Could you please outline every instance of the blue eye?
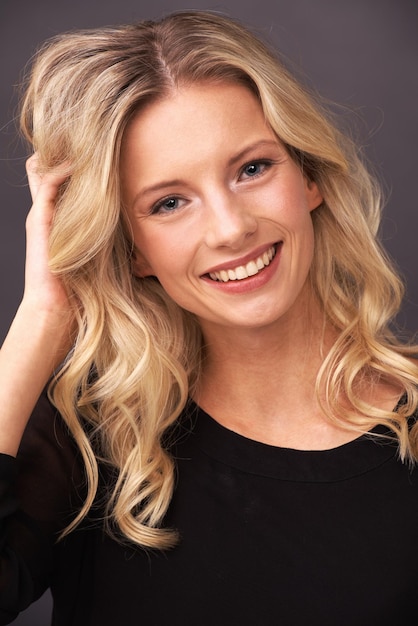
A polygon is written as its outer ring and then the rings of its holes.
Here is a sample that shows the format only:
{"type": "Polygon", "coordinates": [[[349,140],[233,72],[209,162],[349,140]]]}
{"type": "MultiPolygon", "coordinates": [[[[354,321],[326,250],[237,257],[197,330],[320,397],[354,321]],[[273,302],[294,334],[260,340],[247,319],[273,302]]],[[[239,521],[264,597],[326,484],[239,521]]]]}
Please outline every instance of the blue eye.
{"type": "Polygon", "coordinates": [[[247,165],[244,169],[244,173],[248,175],[248,176],[252,176],[256,175],[260,173],[261,165],[260,163],[254,163],[247,165]]]}
{"type": "Polygon", "coordinates": [[[253,178],[263,174],[272,164],[272,160],[259,160],[248,163],[241,168],[240,178],[248,179],[249,178],[253,178]]]}
{"type": "Polygon", "coordinates": [[[154,214],[164,212],[171,212],[179,208],[180,199],[177,197],[170,196],[172,197],[167,197],[160,200],[155,204],[153,205],[151,213],[154,214]]]}
{"type": "Polygon", "coordinates": [[[178,199],[176,198],[169,198],[165,200],[164,200],[160,206],[160,207],[165,209],[168,210],[172,210],[178,207],[178,199]]]}

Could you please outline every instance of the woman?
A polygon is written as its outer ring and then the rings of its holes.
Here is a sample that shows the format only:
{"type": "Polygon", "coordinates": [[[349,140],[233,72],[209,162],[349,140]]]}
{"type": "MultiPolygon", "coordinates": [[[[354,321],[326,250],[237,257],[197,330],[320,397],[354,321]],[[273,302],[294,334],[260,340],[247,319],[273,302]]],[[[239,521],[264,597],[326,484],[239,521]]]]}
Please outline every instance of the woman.
{"type": "Polygon", "coordinates": [[[54,596],[54,624],[197,624],[400,624],[414,607],[418,556],[413,536],[418,518],[417,483],[411,468],[417,456],[415,348],[399,344],[388,325],[400,306],[402,287],[375,239],[379,221],[379,193],[354,149],[261,42],[235,22],[206,12],[172,14],[160,22],[62,35],[39,52],[23,102],[22,125],[35,153],[27,163],[33,206],[28,218],[27,277],[23,300],[1,353],[3,570],[1,623],[6,623],[50,585],[54,596]]]}

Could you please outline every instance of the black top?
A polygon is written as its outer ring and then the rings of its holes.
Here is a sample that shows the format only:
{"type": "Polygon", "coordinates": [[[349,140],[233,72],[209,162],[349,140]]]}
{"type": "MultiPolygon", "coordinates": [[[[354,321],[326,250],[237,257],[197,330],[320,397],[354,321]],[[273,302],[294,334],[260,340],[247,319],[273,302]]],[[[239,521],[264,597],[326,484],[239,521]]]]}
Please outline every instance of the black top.
{"type": "MultiPolygon", "coordinates": [[[[367,436],[327,451],[298,451],[261,444],[227,430],[191,402],[174,451],[178,474],[177,487],[167,517],[167,526],[178,528],[181,538],[177,548],[163,552],[151,552],[118,543],[103,532],[97,509],[81,527],[58,544],[55,536],[75,512],[82,496],[82,471],[77,452],[60,419],[43,397],[29,424],[18,456],[17,505],[14,486],[17,462],[4,455],[0,463],[2,534],[2,556],[0,596],[0,624],[6,624],[50,584],[54,600],[53,626],[133,626],[143,625],[222,626],[379,626],[410,623],[417,611],[418,551],[418,475],[397,459],[397,446],[384,439],[367,436]]],[[[109,478],[103,470],[102,481],[104,488],[109,478]]]]}

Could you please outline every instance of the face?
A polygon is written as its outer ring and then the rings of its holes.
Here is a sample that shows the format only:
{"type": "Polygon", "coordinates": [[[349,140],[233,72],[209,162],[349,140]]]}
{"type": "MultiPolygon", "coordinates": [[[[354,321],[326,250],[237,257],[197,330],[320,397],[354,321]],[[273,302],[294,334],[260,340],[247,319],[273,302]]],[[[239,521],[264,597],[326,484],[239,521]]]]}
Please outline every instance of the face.
{"type": "Polygon", "coordinates": [[[253,94],[243,86],[223,83],[196,85],[180,89],[165,99],[149,106],[130,122],[123,144],[121,170],[123,196],[132,229],[136,251],[135,271],[140,276],[154,275],[175,302],[198,317],[204,330],[237,327],[254,328],[278,323],[286,317],[300,313],[314,246],[311,212],[323,201],[316,185],[306,179],[266,122],[259,103],[253,94]]]}

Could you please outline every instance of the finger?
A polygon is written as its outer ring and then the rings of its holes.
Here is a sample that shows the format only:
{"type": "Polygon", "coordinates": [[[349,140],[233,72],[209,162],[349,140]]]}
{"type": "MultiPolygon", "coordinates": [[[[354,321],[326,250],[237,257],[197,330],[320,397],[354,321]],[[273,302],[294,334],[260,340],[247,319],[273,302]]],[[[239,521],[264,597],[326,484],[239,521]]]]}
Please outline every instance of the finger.
{"type": "Polygon", "coordinates": [[[59,187],[63,184],[70,174],[69,167],[64,164],[49,172],[43,173],[39,167],[39,159],[36,153],[27,160],[26,165],[29,187],[33,202],[48,202],[55,201],[59,187]]]}
{"type": "Polygon", "coordinates": [[[36,153],[26,160],[26,169],[30,191],[33,203],[36,198],[40,183],[41,177],[38,171],[38,163],[39,161],[38,156],[36,153]]]}

